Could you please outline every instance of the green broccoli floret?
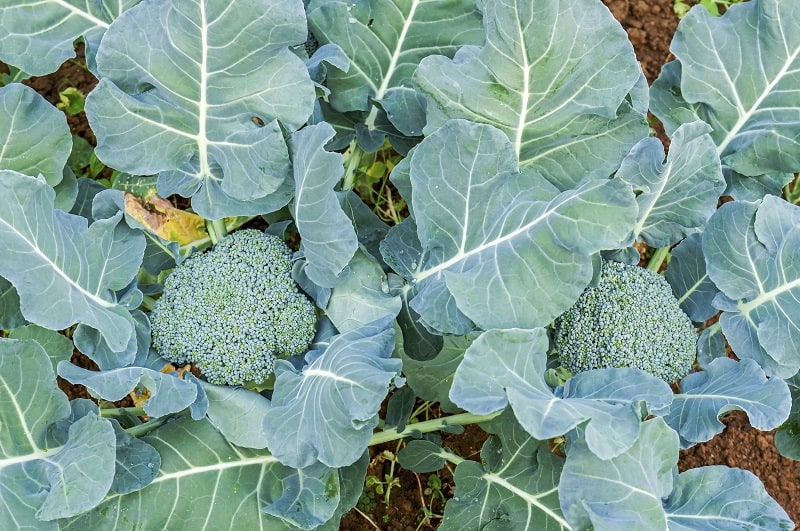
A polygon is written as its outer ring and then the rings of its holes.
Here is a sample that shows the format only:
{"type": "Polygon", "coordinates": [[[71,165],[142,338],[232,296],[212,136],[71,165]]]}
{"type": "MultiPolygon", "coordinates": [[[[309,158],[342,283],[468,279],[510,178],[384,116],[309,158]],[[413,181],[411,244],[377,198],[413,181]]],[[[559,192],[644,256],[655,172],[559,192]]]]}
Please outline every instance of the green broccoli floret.
{"type": "Polygon", "coordinates": [[[307,349],[315,333],[316,315],[314,307],[291,277],[291,251],[280,238],[252,229],[235,232],[224,238],[208,251],[190,257],[176,267],[165,280],[163,296],[156,302],[150,316],[154,349],[165,359],[176,364],[194,363],[209,382],[217,384],[238,385],[247,383],[262,384],[272,376],[274,360],[299,354],[307,349]]]}
{"type": "Polygon", "coordinates": [[[681,310],[669,284],[662,276],[648,269],[604,260],[601,267],[599,285],[585,290],[573,307],[559,317],[555,323],[555,345],[561,364],[574,374],[597,368],[639,368],[671,384],[691,372],[696,356],[697,333],[689,317],[681,310]]]}

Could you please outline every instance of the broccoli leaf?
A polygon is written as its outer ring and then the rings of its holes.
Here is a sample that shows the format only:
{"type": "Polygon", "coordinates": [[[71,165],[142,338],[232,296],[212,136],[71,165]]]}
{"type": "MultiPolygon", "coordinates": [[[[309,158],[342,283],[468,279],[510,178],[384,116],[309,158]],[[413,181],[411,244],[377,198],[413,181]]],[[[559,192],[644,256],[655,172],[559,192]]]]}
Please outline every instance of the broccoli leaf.
{"type": "Polygon", "coordinates": [[[557,486],[564,461],[552,453],[544,444],[529,436],[510,414],[504,414],[492,423],[496,432],[484,445],[481,452],[481,463],[465,460],[459,463],[454,474],[456,488],[453,498],[445,505],[445,517],[440,530],[445,531],[472,529],[513,529],[566,530],[570,528],[559,507],[557,486]]]}
{"type": "Polygon", "coordinates": [[[665,161],[663,144],[657,138],[646,138],[637,143],[623,161],[616,177],[630,184],[636,193],[639,207],[638,219],[633,231],[634,237],[643,239],[651,247],[663,247],[673,245],[688,235],[700,231],[716,209],[717,201],[725,186],[715,145],[709,134],[710,128],[706,123],[699,121],[680,126],[675,132],[671,140],[669,154],[665,161]]]}
{"type": "Polygon", "coordinates": [[[548,342],[545,329],[530,330],[491,330],[484,333],[468,348],[454,376],[450,396],[451,400],[460,407],[477,414],[486,414],[503,410],[509,403],[521,425],[536,439],[544,440],[562,435],[588,420],[585,437],[590,450],[603,459],[614,457],[629,448],[637,437],[640,418],[634,405],[643,402],[647,403],[651,412],[658,414],[668,407],[672,399],[672,392],[668,385],[659,379],[637,369],[602,369],[583,372],[571,378],[564,387],[553,392],[544,380],[548,342]]]}
{"type": "Polygon", "coordinates": [[[50,361],[43,348],[33,340],[20,341],[0,338],[0,417],[0,486],[0,522],[16,522],[17,526],[41,529],[54,529],[45,523],[57,518],[75,515],[92,508],[105,496],[112,484],[115,468],[115,435],[111,423],[93,414],[79,420],[70,426],[66,440],[61,447],[54,448],[48,444],[47,433],[49,424],[69,418],[70,407],[66,396],[58,389],[50,361]]]}
{"type": "MultiPolygon", "coordinates": [[[[419,144],[411,156],[411,174],[415,219],[423,253],[419,261],[411,263],[413,294],[410,304],[428,326],[435,328],[438,323],[461,323],[454,312],[459,310],[483,329],[544,326],[571,306],[593,277],[592,255],[600,250],[621,247],[627,241],[636,213],[634,197],[627,184],[617,180],[589,180],[577,189],[561,193],[531,167],[518,173],[511,141],[495,127],[453,119],[419,144]],[[607,223],[608,218],[617,221],[612,225],[607,223]]],[[[441,332],[463,334],[470,328],[456,326],[437,329],[441,332]]],[[[395,262],[405,263],[402,256],[394,256],[395,262]]]]}
{"type": "Polygon", "coordinates": [[[257,393],[245,388],[211,384],[203,381],[201,383],[208,401],[207,417],[231,444],[242,447],[258,449],[266,448],[266,438],[261,427],[270,407],[269,400],[257,393]]]}
{"type": "Polygon", "coordinates": [[[352,466],[335,470],[317,465],[306,469],[298,470],[281,465],[275,457],[263,451],[232,446],[208,421],[196,421],[183,417],[163,426],[143,440],[154,447],[162,457],[161,470],[152,483],[144,489],[124,495],[110,495],[93,510],[73,518],[58,521],[62,528],[83,529],[102,529],[110,520],[145,529],[168,529],[187,530],[205,526],[216,529],[230,528],[284,530],[300,528],[307,529],[328,522],[322,529],[337,529],[339,517],[356,504],[359,492],[354,486],[363,483],[367,459],[361,459],[352,466]],[[225,502],[232,493],[238,493],[235,504],[225,502]],[[198,492],[206,492],[208,496],[197,496],[198,492]]]}
{"type": "MultiPolygon", "coordinates": [[[[679,25],[670,48],[680,63],[680,68],[674,67],[667,74],[671,79],[653,86],[653,112],[671,128],[698,117],[709,123],[729,186],[727,193],[738,199],[756,200],[765,192],[762,186],[754,186],[746,182],[751,178],[774,174],[784,175],[797,171],[797,161],[800,154],[800,134],[797,105],[800,83],[800,34],[794,29],[800,14],[800,3],[775,0],[758,0],[734,5],[721,17],[714,17],[705,8],[692,9],[679,25]]],[[[772,176],[772,189],[766,191],[775,194],[780,193],[772,176]]]]}
{"type": "Polygon", "coordinates": [[[194,383],[178,378],[175,373],[165,373],[144,367],[129,367],[100,371],[89,371],[65,361],[58,363],[58,375],[72,383],[84,385],[95,395],[107,401],[117,401],[125,397],[138,386],[148,389],[150,397],[141,405],[148,416],[159,417],[172,413],[179,412],[190,406],[197,398],[197,389],[194,383]]]}
{"type": "Polygon", "coordinates": [[[288,152],[282,129],[292,132],[304,124],[312,112],[315,90],[303,61],[287,48],[305,41],[307,33],[301,2],[293,0],[272,1],[267,7],[247,1],[217,2],[168,0],[163,2],[144,2],[122,14],[107,31],[97,57],[101,81],[86,99],[86,114],[98,138],[97,157],[116,169],[138,175],[159,174],[158,190],[163,197],[176,193],[193,198],[193,207],[202,217],[214,219],[235,215],[251,215],[274,211],[287,204],[291,196],[288,152]],[[247,28],[259,27],[259,31],[242,31],[241,20],[247,20],[247,28]]]}
{"type": "Polygon", "coordinates": [[[695,322],[703,322],[716,314],[718,310],[712,304],[714,298],[719,291],[708,276],[704,257],[702,251],[702,234],[696,233],[686,238],[671,250],[671,260],[664,277],[670,284],[682,310],[695,322]]]}
{"type": "Polygon", "coordinates": [[[347,466],[355,462],[363,453],[378,421],[378,411],[391,383],[400,376],[401,360],[391,358],[395,335],[390,318],[384,318],[354,330],[333,337],[324,351],[307,354],[308,365],[298,372],[289,361],[278,360],[275,365],[276,378],[271,407],[263,424],[269,450],[284,464],[298,468],[309,466],[318,461],[330,467],[347,466]]]}
{"type": "Polygon", "coordinates": [[[452,60],[439,56],[423,59],[415,75],[415,83],[427,102],[426,135],[442,126],[448,118],[462,118],[497,126],[507,135],[521,166],[532,165],[557,183],[561,190],[572,188],[586,177],[606,177],[613,172],[632,145],[648,135],[644,117],[625,101],[641,78],[641,71],[626,34],[605,6],[593,0],[532,1],[528,0],[479,1],[486,31],[486,44],[480,48],[469,46],[461,48],[452,60]]]}
{"type": "Polygon", "coordinates": [[[333,288],[329,301],[325,310],[327,315],[340,332],[345,332],[353,330],[386,316],[396,317],[401,309],[401,301],[399,296],[394,296],[389,293],[388,282],[380,264],[373,258],[359,249],[352,259],[341,284],[333,288]]]}
{"type": "Polygon", "coordinates": [[[34,176],[42,175],[50,186],[55,186],[62,181],[64,168],[72,149],[72,138],[64,114],[50,104],[31,88],[19,83],[14,83],[0,88],[0,143],[3,147],[0,151],[0,168],[34,176]]]}
{"type": "Polygon", "coordinates": [[[0,274],[15,285],[20,297],[22,313],[27,320],[53,330],[64,329],[78,322],[96,329],[114,352],[122,353],[130,350],[134,329],[134,321],[128,310],[116,301],[116,291],[127,287],[136,275],[144,252],[143,236],[125,225],[120,214],[108,219],[98,220],[88,227],[86,219],[53,209],[54,191],[44,181],[3,169],[0,173],[0,195],[13,198],[0,213],[0,239],[5,249],[0,258],[0,274]]]}
{"type": "Polygon", "coordinates": [[[701,529],[728,529],[735,527],[767,531],[778,530],[789,531],[794,528],[794,524],[786,513],[768,494],[758,478],[749,471],[721,466],[707,466],[685,471],[675,478],[673,491],[665,502],[665,508],[669,531],[691,531],[701,529]]]}
{"type": "Polygon", "coordinates": [[[733,410],[740,410],[746,412],[752,426],[757,429],[767,431],[777,428],[788,418],[791,406],[791,396],[786,382],[778,378],[767,379],[764,373],[755,361],[748,359],[737,362],[729,358],[718,358],[709,364],[704,371],[693,373],[681,380],[681,393],[675,395],[671,409],[665,420],[681,436],[681,448],[687,448],[697,443],[709,440],[724,429],[724,425],[718,420],[718,416],[733,410]]]}
{"type": "Polygon", "coordinates": [[[325,123],[304,128],[293,135],[289,144],[292,155],[295,186],[294,217],[302,241],[303,251],[307,261],[304,273],[317,285],[328,288],[340,283],[350,260],[358,249],[358,240],[353,225],[341,207],[334,188],[339,182],[344,172],[341,154],[326,151],[324,145],[335,135],[332,127],[325,123]]]}
{"type": "Polygon", "coordinates": [[[363,111],[358,125],[369,130],[375,128],[379,114],[385,112],[393,126],[405,136],[420,136],[425,122],[424,107],[411,82],[412,74],[423,57],[433,54],[452,56],[460,45],[481,43],[482,39],[480,15],[473,2],[450,2],[443,4],[418,0],[371,0],[355,2],[340,0],[311,1],[308,10],[309,28],[321,43],[337,43],[351,60],[351,66],[347,71],[333,70],[328,72],[327,85],[331,92],[330,101],[332,108],[340,112],[363,111]]]}
{"type": "Polygon", "coordinates": [[[712,217],[703,238],[703,252],[706,258],[708,275],[731,303],[717,296],[714,304],[724,311],[719,319],[725,336],[739,358],[751,358],[758,362],[769,376],[789,378],[800,369],[800,325],[795,317],[800,313],[800,262],[797,258],[797,250],[800,245],[800,208],[774,196],[767,196],[757,204],[738,201],[726,203],[712,217]]]}
{"type": "Polygon", "coordinates": [[[29,74],[38,76],[55,72],[63,62],[74,56],[74,42],[82,37],[86,45],[87,62],[90,70],[95,73],[95,55],[101,39],[112,21],[126,10],[141,0],[47,0],[35,3],[36,13],[32,16],[32,5],[11,0],[0,0],[0,27],[15,29],[0,34],[0,60],[20,68],[29,74]]]}

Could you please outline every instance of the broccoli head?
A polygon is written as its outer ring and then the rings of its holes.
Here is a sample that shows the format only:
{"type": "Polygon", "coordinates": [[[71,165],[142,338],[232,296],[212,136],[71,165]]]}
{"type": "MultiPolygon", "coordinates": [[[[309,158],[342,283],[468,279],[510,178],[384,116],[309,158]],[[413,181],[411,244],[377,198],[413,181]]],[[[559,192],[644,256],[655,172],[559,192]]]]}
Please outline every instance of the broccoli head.
{"type": "Polygon", "coordinates": [[[561,364],[574,374],[597,368],[639,368],[671,384],[691,372],[696,355],[697,333],[689,317],[681,310],[668,282],[656,272],[641,267],[603,260],[598,286],[585,290],[571,309],[560,316],[555,323],[555,345],[561,364]]]}
{"type": "Polygon", "coordinates": [[[252,229],[245,229],[230,234],[205,253],[193,255],[177,266],[165,281],[163,295],[156,303],[150,315],[154,348],[162,357],[176,364],[194,363],[210,383],[237,385],[247,383],[263,384],[272,374],[274,359],[291,357],[306,350],[315,333],[316,315],[314,307],[291,277],[291,251],[280,238],[252,229]]]}

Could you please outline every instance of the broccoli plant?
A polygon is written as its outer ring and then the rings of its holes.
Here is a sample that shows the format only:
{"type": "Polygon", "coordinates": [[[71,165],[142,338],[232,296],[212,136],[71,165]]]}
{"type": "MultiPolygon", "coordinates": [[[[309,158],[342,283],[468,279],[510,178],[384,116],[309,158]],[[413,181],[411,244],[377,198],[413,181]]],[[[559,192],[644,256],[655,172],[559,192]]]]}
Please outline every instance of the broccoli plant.
{"type": "Polygon", "coordinates": [[[790,529],[794,524],[752,473],[715,465],[677,473],[679,451],[717,435],[725,412],[742,409],[756,429],[775,430],[782,453],[798,459],[800,364],[800,209],[779,196],[800,169],[800,0],[754,0],[733,5],[719,18],[696,6],[682,19],[671,46],[675,58],[648,87],[626,33],[600,0],[355,0],[130,0],[114,2],[1,1],[0,59],[34,76],[52,72],[84,41],[88,68],[100,81],[86,97],[85,112],[97,141],[95,156],[116,173],[110,182],[76,178],[68,164],[73,143],[64,115],[28,87],[12,81],[0,88],[0,522],[26,529],[335,529],[362,493],[371,445],[403,440],[397,463],[418,472],[454,466],[455,494],[446,504],[440,529],[790,529]],[[365,166],[391,145],[391,191],[404,205],[383,222],[359,196],[365,166]],[[479,462],[443,449],[437,432],[475,423],[490,433],[479,462]],[[417,423],[410,417],[416,400],[438,402],[445,415],[417,423]],[[93,399],[66,399],[55,378],[85,386],[93,399]],[[663,123],[670,147],[650,135],[648,112],[663,123]],[[76,348],[98,366],[90,371],[71,362],[76,348]],[[635,268],[642,246],[652,250],[648,271],[635,268]],[[267,223],[267,233],[291,236],[292,256],[281,240],[252,229],[267,223]],[[192,361],[201,375],[179,365],[192,361]]]}
{"type": "Polygon", "coordinates": [[[573,374],[598,368],[627,367],[641,369],[669,383],[675,382],[691,372],[697,353],[697,333],[690,319],[681,309],[669,283],[660,275],[646,268],[605,260],[602,264],[597,285],[586,289],[574,305],[555,320],[555,343],[560,362],[573,374]]]}
{"type": "Polygon", "coordinates": [[[314,306],[299,290],[291,275],[291,250],[280,238],[247,228],[221,239],[211,250],[190,257],[178,265],[165,281],[163,293],[149,315],[154,348],[166,360],[177,364],[194,363],[207,381],[217,384],[238,385],[262,385],[272,376],[275,359],[286,359],[305,352],[314,336],[316,317],[314,306]]]}

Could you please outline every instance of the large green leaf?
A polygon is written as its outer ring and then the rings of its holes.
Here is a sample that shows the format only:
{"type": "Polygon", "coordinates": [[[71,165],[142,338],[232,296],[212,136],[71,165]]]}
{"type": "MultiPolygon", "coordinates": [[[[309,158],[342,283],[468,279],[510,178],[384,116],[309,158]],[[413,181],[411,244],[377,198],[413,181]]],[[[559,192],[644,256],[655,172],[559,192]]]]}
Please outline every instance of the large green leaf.
{"type": "Polygon", "coordinates": [[[459,463],[454,474],[456,489],[453,497],[446,505],[441,531],[496,529],[520,531],[531,530],[549,531],[571,529],[559,508],[558,486],[563,460],[552,453],[545,445],[529,436],[508,412],[493,422],[496,434],[488,439],[481,450],[481,463],[465,460],[459,463]]]}
{"type": "MultiPolygon", "coordinates": [[[[410,305],[428,326],[440,332],[462,334],[470,331],[461,326],[465,315],[482,328],[533,328],[546,325],[571,306],[592,278],[592,255],[602,249],[620,248],[628,239],[636,212],[633,193],[628,185],[618,180],[599,179],[587,181],[577,189],[561,193],[549,182],[530,167],[517,173],[513,145],[501,131],[491,126],[453,119],[422,142],[411,155],[411,175],[415,221],[423,252],[421,257],[407,265],[413,296],[410,305]]],[[[394,256],[394,263],[407,263],[403,256],[394,256]]],[[[402,250],[395,246],[386,252],[400,254],[402,250]]]]}
{"type": "Polygon", "coordinates": [[[489,124],[502,129],[510,139],[521,166],[534,165],[556,181],[562,190],[572,187],[588,175],[605,177],[612,173],[633,144],[648,134],[644,116],[633,109],[625,100],[642,75],[631,45],[624,31],[605,6],[597,0],[494,0],[479,2],[486,30],[486,44],[481,48],[463,47],[452,60],[439,56],[424,58],[415,76],[417,87],[427,100],[426,135],[438,128],[449,118],[462,118],[489,124]]]}
{"type": "Polygon", "coordinates": [[[337,529],[340,516],[355,504],[363,481],[367,461],[366,456],[351,466],[337,470],[318,465],[298,470],[281,465],[276,458],[266,452],[232,446],[208,421],[194,421],[185,417],[169,423],[143,439],[158,451],[162,459],[160,472],[150,485],[134,493],[110,495],[95,509],[72,519],[60,521],[61,527],[67,529],[113,530],[122,528],[183,530],[188,531],[204,528],[218,530],[266,529],[274,531],[299,528],[310,529],[328,522],[322,529],[337,529]]]}
{"type": "Polygon", "coordinates": [[[301,0],[278,0],[266,4],[244,0],[169,0],[141,3],[120,16],[107,31],[98,54],[99,83],[86,100],[86,114],[98,139],[97,156],[111,167],[137,175],[159,174],[159,192],[163,197],[174,193],[193,198],[193,208],[206,218],[266,213],[279,209],[291,198],[288,152],[282,130],[292,131],[303,125],[312,113],[315,91],[303,61],[288,49],[305,41],[307,33],[301,0]]]}
{"type": "Polygon", "coordinates": [[[670,246],[682,240],[688,235],[700,231],[716,209],[719,197],[726,188],[715,146],[709,134],[711,128],[701,120],[688,124],[684,124],[675,131],[671,140],[669,155],[665,158],[663,145],[658,138],[646,138],[637,143],[623,161],[616,177],[630,184],[636,193],[639,207],[638,219],[633,231],[635,237],[641,238],[652,247],[670,246]]]}
{"type": "Polygon", "coordinates": [[[125,10],[139,2],[139,0],[43,0],[35,2],[21,2],[17,0],[0,0],[0,27],[5,28],[0,34],[0,60],[16,66],[32,75],[44,75],[53,72],[66,60],[75,56],[73,43],[80,37],[85,41],[88,66],[94,71],[94,57],[100,41],[111,22],[125,10]]]}
{"type": "Polygon", "coordinates": [[[72,138],[64,114],[55,108],[31,88],[17,82],[0,88],[0,158],[0,169],[12,170],[32,176],[42,175],[51,186],[55,186],[62,181],[64,168],[72,149],[72,138]]]}
{"type": "Polygon", "coordinates": [[[48,427],[70,416],[70,407],[66,396],[58,389],[48,356],[39,344],[31,340],[20,341],[0,338],[0,455],[0,520],[9,526],[14,521],[16,528],[53,529],[48,521],[81,513],[94,507],[109,492],[115,473],[116,438],[111,423],[91,413],[70,426],[65,443],[59,448],[48,447],[48,427]]]}
{"type": "Polygon", "coordinates": [[[800,34],[797,30],[797,22],[800,18],[800,3],[796,0],[755,0],[731,6],[722,18],[713,16],[701,6],[692,9],[679,25],[671,46],[679,64],[664,73],[653,87],[653,112],[662,119],[669,130],[698,117],[709,123],[730,188],[728,192],[738,198],[755,199],[759,188],[747,183],[766,174],[783,175],[800,170],[800,34]]]}
{"type": "Polygon", "coordinates": [[[307,127],[295,133],[290,139],[295,187],[294,210],[294,219],[301,238],[306,261],[305,274],[319,286],[331,287],[342,282],[349,262],[358,248],[358,239],[352,223],[343,210],[334,189],[341,179],[344,172],[341,154],[326,151],[324,146],[335,134],[333,128],[326,123],[307,127]]]}
{"type": "Polygon", "coordinates": [[[716,296],[714,304],[723,311],[720,321],[725,336],[739,358],[751,358],[758,362],[769,376],[790,377],[800,369],[800,325],[796,317],[800,312],[800,263],[797,256],[800,245],[800,208],[780,198],[769,195],[757,203],[738,201],[726,203],[712,217],[703,236],[702,246],[709,276],[726,297],[716,296]]]}
{"type": "Polygon", "coordinates": [[[412,85],[411,78],[421,59],[434,53],[452,57],[460,45],[479,44],[482,40],[481,17],[473,2],[457,0],[436,1],[424,0],[323,0],[310,2],[308,14],[310,29],[321,43],[333,42],[341,46],[350,60],[350,67],[347,71],[329,70],[326,85],[331,90],[330,103],[339,112],[366,111],[364,121],[367,128],[375,127],[379,108],[371,102],[377,102],[397,129],[407,136],[420,136],[424,125],[424,109],[412,85]]]}
{"type": "Polygon", "coordinates": [[[100,332],[108,346],[115,352],[122,353],[135,348],[134,321],[128,309],[117,302],[116,293],[129,285],[138,271],[145,247],[144,237],[137,231],[130,230],[122,219],[122,213],[108,219],[98,220],[88,227],[86,219],[53,209],[54,191],[45,181],[11,171],[0,170],[0,196],[9,199],[0,211],[0,242],[5,250],[0,255],[0,274],[15,286],[20,296],[22,312],[26,320],[57,331],[81,322],[100,332]]]}

